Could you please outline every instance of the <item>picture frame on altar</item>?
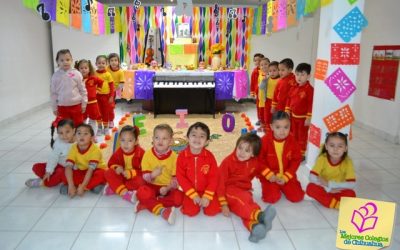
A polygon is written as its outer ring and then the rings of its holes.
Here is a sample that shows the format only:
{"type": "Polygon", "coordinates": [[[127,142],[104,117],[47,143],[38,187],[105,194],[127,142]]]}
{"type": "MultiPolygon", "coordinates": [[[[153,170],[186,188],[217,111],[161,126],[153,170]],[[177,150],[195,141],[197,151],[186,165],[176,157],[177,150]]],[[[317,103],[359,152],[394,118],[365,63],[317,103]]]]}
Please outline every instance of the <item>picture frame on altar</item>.
{"type": "Polygon", "coordinates": [[[180,38],[191,38],[190,28],[189,23],[180,23],[179,25],[178,23],[177,30],[177,37],[180,38]]]}

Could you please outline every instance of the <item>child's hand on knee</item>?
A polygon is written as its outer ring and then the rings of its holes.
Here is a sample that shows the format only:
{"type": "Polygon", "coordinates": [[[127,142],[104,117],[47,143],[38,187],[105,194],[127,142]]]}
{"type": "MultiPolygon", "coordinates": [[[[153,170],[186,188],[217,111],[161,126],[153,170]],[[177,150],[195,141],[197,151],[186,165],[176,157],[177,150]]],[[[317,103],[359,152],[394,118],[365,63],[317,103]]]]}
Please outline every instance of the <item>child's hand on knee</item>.
{"type": "Polygon", "coordinates": [[[194,197],[193,200],[194,204],[196,204],[200,206],[201,204],[201,198],[198,196],[194,197]]]}
{"type": "Polygon", "coordinates": [[[204,208],[208,207],[210,202],[210,200],[205,197],[203,197],[202,196],[200,205],[204,208]]]}
{"type": "Polygon", "coordinates": [[[230,217],[230,211],[228,206],[226,205],[224,205],[221,207],[223,215],[227,217],[230,217]]]}
{"type": "Polygon", "coordinates": [[[124,171],[124,169],[120,166],[118,166],[115,170],[115,172],[119,175],[123,173],[124,171]]]}
{"type": "Polygon", "coordinates": [[[159,191],[161,195],[165,196],[168,192],[169,190],[170,189],[166,186],[162,186],[164,187],[161,187],[159,191]]]}
{"type": "Polygon", "coordinates": [[[279,185],[284,185],[285,183],[284,179],[280,178],[277,178],[276,183],[279,185]]]}
{"type": "Polygon", "coordinates": [[[269,180],[269,182],[271,182],[272,183],[277,181],[277,179],[276,175],[272,175],[269,180]]]}

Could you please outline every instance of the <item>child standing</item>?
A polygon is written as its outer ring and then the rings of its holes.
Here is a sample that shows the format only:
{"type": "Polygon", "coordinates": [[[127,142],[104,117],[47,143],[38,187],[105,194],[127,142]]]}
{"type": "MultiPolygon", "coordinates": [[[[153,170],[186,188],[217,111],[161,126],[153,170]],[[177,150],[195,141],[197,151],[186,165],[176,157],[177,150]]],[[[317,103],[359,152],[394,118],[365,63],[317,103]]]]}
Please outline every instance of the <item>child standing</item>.
{"type": "Polygon", "coordinates": [[[284,111],[285,109],[286,104],[288,95],[290,90],[296,83],[294,74],[292,72],[294,65],[293,61],[289,58],[285,58],[278,64],[280,78],[278,81],[278,83],[274,92],[271,108],[271,112],[272,114],[276,111],[284,111]]]}
{"type": "Polygon", "coordinates": [[[276,61],[274,61],[269,64],[268,71],[269,69],[269,75],[266,87],[266,98],[264,110],[264,117],[267,131],[268,129],[269,131],[269,127],[271,120],[272,115],[271,110],[272,101],[274,94],[275,89],[277,85],[279,78],[279,72],[278,67],[279,63],[276,61]]]}
{"type": "MultiPolygon", "coordinates": [[[[114,82],[114,88],[113,97],[115,101],[117,96],[117,94],[115,93],[119,92],[119,98],[120,98],[122,86],[125,81],[124,73],[122,69],[120,67],[120,59],[117,53],[110,53],[108,57],[108,62],[109,66],[107,67],[107,71],[111,74],[114,82]]],[[[113,105],[110,120],[109,127],[113,129],[114,125],[113,121],[115,117],[115,113],[114,110],[115,106],[115,102],[113,102],[113,105]]]]}
{"type": "Polygon", "coordinates": [[[313,95],[313,88],[309,82],[309,80],[311,69],[311,65],[306,63],[300,63],[296,68],[295,72],[297,85],[292,88],[289,94],[286,106],[285,111],[290,114],[291,118],[291,131],[298,142],[301,149],[302,154],[304,157],[306,151],[308,136],[308,131],[310,124],[312,111],[313,95]]]}
{"type": "MultiPolygon", "coordinates": [[[[256,53],[253,58],[253,60],[255,67],[252,72],[251,76],[250,89],[250,94],[251,96],[256,98],[256,107],[258,107],[258,82],[260,67],[260,62],[264,55],[260,53],[256,53]]],[[[256,124],[258,127],[261,123],[259,110],[257,108],[257,116],[258,120],[256,123],[256,124]]]]}
{"type": "Polygon", "coordinates": [[[141,186],[137,191],[137,199],[140,201],[136,203],[135,211],[138,212],[143,209],[147,209],[155,215],[159,215],[170,224],[174,224],[176,215],[175,214],[175,207],[179,207],[182,203],[183,193],[177,189],[177,182],[175,177],[176,173],[176,162],[177,156],[170,148],[172,142],[173,132],[172,128],[167,124],[158,124],[153,131],[153,147],[145,152],[142,161],[143,178],[147,184],[141,186]]]}
{"type": "Polygon", "coordinates": [[[83,113],[85,112],[87,103],[87,92],[82,80],[82,76],[80,72],[72,67],[73,60],[70,52],[68,49],[64,49],[57,52],[56,59],[59,68],[53,75],[51,79],[50,91],[51,93],[51,104],[54,115],[65,119],[72,119],[76,126],[83,122],[83,113]]]}
{"type": "Polygon", "coordinates": [[[100,193],[105,184],[104,173],[105,165],[102,158],[102,154],[97,145],[92,142],[94,137],[94,132],[90,125],[82,124],[76,128],[76,134],[77,144],[72,145],[67,157],[65,172],[65,176],[63,176],[63,181],[64,185],[61,186],[60,191],[61,194],[68,194],[71,198],[76,195],[83,196],[86,190],[90,190],[95,193],[100,193]]]}
{"type": "Polygon", "coordinates": [[[108,184],[104,190],[104,195],[118,194],[125,200],[134,203],[136,202],[136,190],[145,183],[142,177],[141,162],[145,151],[139,146],[138,141],[139,131],[138,127],[127,125],[122,128],[119,134],[120,146],[111,157],[108,163],[109,168],[105,173],[105,178],[108,184]]]}
{"type": "Polygon", "coordinates": [[[94,75],[94,68],[89,60],[82,59],[82,60],[75,62],[75,68],[79,70],[82,75],[88,95],[88,102],[87,106],[86,111],[83,118],[86,121],[87,118],[89,118],[89,125],[91,125],[93,129],[95,134],[97,133],[97,127],[98,129],[97,121],[101,120],[101,116],[98,105],[97,98],[97,88],[101,88],[104,81],[94,75]]]}
{"type": "Polygon", "coordinates": [[[210,137],[210,131],[207,125],[201,122],[196,122],[190,126],[187,132],[188,146],[184,151],[180,152],[177,162],[177,176],[178,182],[185,194],[181,210],[184,215],[194,216],[198,214],[203,207],[205,215],[212,216],[220,212],[220,207],[216,193],[218,182],[218,167],[214,155],[209,151],[205,147],[209,141],[210,137]]]}
{"type": "Polygon", "coordinates": [[[272,115],[271,131],[262,138],[262,147],[260,155],[260,160],[263,167],[262,173],[260,179],[262,186],[262,200],[269,203],[276,203],[281,197],[281,192],[283,192],[288,200],[292,202],[298,202],[304,199],[304,192],[301,187],[300,183],[297,179],[296,173],[302,159],[300,149],[294,137],[290,133],[290,119],[288,114],[282,111],[277,111],[272,115]]]}
{"type": "Polygon", "coordinates": [[[269,205],[262,211],[257,203],[253,200],[252,187],[251,181],[255,176],[260,174],[260,166],[257,157],[260,151],[261,145],[261,140],[257,135],[248,133],[241,136],[237,141],[235,151],[224,159],[219,169],[220,177],[218,192],[219,201],[222,207],[222,211],[225,216],[229,216],[230,210],[241,218],[244,225],[250,232],[249,240],[252,242],[257,242],[261,239],[265,238],[266,234],[272,227],[272,221],[276,214],[275,208],[269,205]]]}
{"type": "Polygon", "coordinates": [[[266,124],[265,123],[265,118],[264,114],[265,112],[264,110],[266,98],[267,85],[268,77],[268,69],[270,61],[268,58],[265,57],[261,59],[260,64],[260,70],[258,82],[258,96],[257,94],[258,99],[258,103],[257,110],[259,110],[260,116],[260,128],[257,130],[262,133],[265,129],[266,124]]]}
{"type": "Polygon", "coordinates": [[[308,195],[316,200],[325,207],[338,209],[340,206],[340,201],[341,197],[356,197],[356,194],[353,189],[355,188],[355,174],[352,161],[347,154],[348,147],[347,142],[347,135],[340,132],[334,132],[332,133],[328,133],[322,150],[313,168],[310,173],[310,182],[307,187],[306,192],[308,195]]]}
{"type": "Polygon", "coordinates": [[[101,88],[98,88],[97,98],[100,111],[102,119],[99,123],[99,127],[97,135],[99,136],[104,135],[109,133],[109,125],[111,121],[111,115],[114,111],[113,112],[114,106],[114,101],[113,97],[114,91],[114,86],[113,79],[110,73],[106,71],[107,59],[105,55],[97,56],[96,61],[97,70],[96,71],[96,76],[103,80],[103,84],[101,88]]]}
{"type": "Polygon", "coordinates": [[[26,186],[31,187],[38,187],[42,186],[51,187],[58,185],[62,182],[62,177],[64,174],[66,163],[66,158],[69,151],[74,141],[74,137],[75,131],[73,121],[69,119],[65,119],[59,120],[56,119],[52,124],[51,129],[51,134],[52,136],[50,145],[51,145],[52,150],[49,155],[47,163],[38,163],[34,164],[32,170],[40,178],[29,179],[25,182],[26,186]],[[58,136],[56,140],[53,139],[53,134],[56,127],[58,136]]]}

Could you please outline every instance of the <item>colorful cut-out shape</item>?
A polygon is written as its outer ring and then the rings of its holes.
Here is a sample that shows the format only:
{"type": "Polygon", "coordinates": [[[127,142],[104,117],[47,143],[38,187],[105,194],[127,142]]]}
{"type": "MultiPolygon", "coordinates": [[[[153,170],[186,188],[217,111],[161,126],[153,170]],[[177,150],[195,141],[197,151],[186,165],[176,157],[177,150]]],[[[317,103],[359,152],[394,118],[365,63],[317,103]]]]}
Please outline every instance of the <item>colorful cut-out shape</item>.
{"type": "Polygon", "coordinates": [[[176,126],[176,128],[186,128],[190,125],[185,121],[185,115],[189,114],[187,109],[176,109],[176,115],[179,115],[179,119],[180,119],[176,126]]]}
{"type": "Polygon", "coordinates": [[[140,135],[145,135],[147,131],[146,130],[144,126],[144,123],[143,123],[146,118],[144,114],[137,114],[139,115],[134,115],[133,118],[133,125],[137,126],[138,127],[140,131],[140,135]]]}
{"type": "Polygon", "coordinates": [[[355,7],[334,26],[333,28],[342,39],[346,42],[350,42],[352,38],[353,38],[364,28],[368,25],[368,21],[358,7],[355,7]]]}
{"type": "Polygon", "coordinates": [[[345,106],[341,108],[330,114],[324,118],[323,119],[325,124],[330,132],[334,132],[338,131],[342,128],[353,123],[355,119],[351,109],[349,105],[345,105],[345,106]]]}
{"type": "Polygon", "coordinates": [[[341,102],[343,102],[348,99],[351,95],[356,89],[355,85],[353,83],[350,79],[344,72],[341,68],[337,68],[325,81],[325,82],[332,92],[340,101],[341,102]]]}
{"type": "Polygon", "coordinates": [[[360,44],[353,43],[349,44],[343,43],[335,43],[331,44],[331,64],[342,65],[359,65],[360,59],[360,44]]]}
{"type": "Polygon", "coordinates": [[[321,129],[313,124],[310,125],[309,141],[318,148],[320,147],[321,141],[321,129]]]}
{"type": "Polygon", "coordinates": [[[327,74],[328,66],[329,62],[326,60],[321,59],[317,59],[316,61],[315,68],[315,72],[314,76],[316,79],[325,80],[326,74],[327,74]]]}
{"type": "Polygon", "coordinates": [[[227,113],[223,115],[222,120],[222,126],[224,131],[227,132],[232,132],[234,130],[235,124],[235,119],[234,115],[230,113],[227,113]]]}

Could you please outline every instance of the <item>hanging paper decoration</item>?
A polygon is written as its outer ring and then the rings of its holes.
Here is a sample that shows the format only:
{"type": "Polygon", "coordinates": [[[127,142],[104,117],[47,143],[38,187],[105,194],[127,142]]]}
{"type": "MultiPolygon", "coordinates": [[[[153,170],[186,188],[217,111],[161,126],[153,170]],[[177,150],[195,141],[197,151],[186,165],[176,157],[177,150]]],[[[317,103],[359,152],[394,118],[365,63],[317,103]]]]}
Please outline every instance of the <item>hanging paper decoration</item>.
{"type": "Polygon", "coordinates": [[[287,14],[287,26],[293,26],[297,24],[296,15],[297,6],[296,5],[296,0],[287,0],[287,8],[286,6],[287,14]]]}
{"type": "Polygon", "coordinates": [[[214,73],[215,85],[215,90],[216,100],[221,100],[232,99],[232,94],[234,82],[234,72],[216,72],[214,73]]]}
{"type": "Polygon", "coordinates": [[[331,132],[335,132],[340,130],[340,129],[345,127],[353,123],[355,119],[353,114],[349,105],[347,105],[343,107],[330,114],[324,118],[323,119],[326,126],[330,133],[331,132]]]}
{"type": "Polygon", "coordinates": [[[71,26],[77,29],[81,29],[82,25],[82,17],[81,13],[82,11],[81,4],[81,0],[71,0],[71,4],[70,8],[71,12],[71,26]]]}
{"type": "Polygon", "coordinates": [[[331,64],[339,65],[343,64],[344,65],[357,65],[359,64],[360,54],[360,44],[348,44],[338,43],[335,43],[331,44],[331,64]]]}
{"type": "Polygon", "coordinates": [[[305,0],[305,4],[304,15],[308,15],[314,12],[318,9],[320,4],[320,0],[305,0]]]}
{"type": "Polygon", "coordinates": [[[50,21],[51,19],[50,13],[46,12],[45,8],[45,4],[43,3],[41,3],[37,5],[36,9],[40,16],[41,16],[42,20],[46,21],[50,21]]]}
{"type": "Polygon", "coordinates": [[[274,32],[278,31],[278,12],[279,2],[277,1],[273,1],[272,4],[272,31],[274,32]]]}
{"type": "Polygon", "coordinates": [[[317,79],[321,80],[325,80],[328,68],[328,64],[329,64],[327,60],[317,59],[316,61],[315,68],[315,72],[314,77],[317,79]]]}
{"type": "Polygon", "coordinates": [[[65,25],[68,26],[70,25],[70,18],[69,20],[70,14],[70,0],[57,0],[56,5],[56,21],[65,25]]]}
{"type": "Polygon", "coordinates": [[[267,3],[267,23],[266,27],[267,31],[266,31],[268,35],[272,33],[273,31],[273,18],[274,20],[273,14],[274,2],[271,0],[267,3]]]}
{"type": "Polygon", "coordinates": [[[97,6],[98,20],[99,34],[101,35],[105,34],[105,22],[104,9],[103,4],[99,3],[98,4],[97,6]]]}
{"type": "Polygon", "coordinates": [[[337,68],[325,81],[325,82],[335,96],[342,102],[343,102],[348,99],[351,95],[356,89],[356,87],[351,80],[344,72],[341,68],[337,68]]]}
{"type": "Polygon", "coordinates": [[[266,34],[267,17],[267,5],[265,4],[262,5],[261,22],[261,29],[260,33],[262,34],[266,34]]]}
{"type": "Polygon", "coordinates": [[[313,124],[310,125],[309,134],[309,138],[308,138],[310,142],[318,148],[320,148],[321,142],[321,129],[313,124]]]}
{"type": "Polygon", "coordinates": [[[233,98],[238,99],[244,98],[248,96],[247,90],[248,78],[247,72],[243,70],[239,70],[241,71],[235,71],[234,75],[235,83],[235,93],[233,97],[233,98]]]}
{"type": "Polygon", "coordinates": [[[83,31],[87,33],[89,33],[92,31],[91,24],[90,5],[91,0],[82,0],[81,3],[82,17],[82,21],[83,31]]]}
{"type": "Polygon", "coordinates": [[[306,0],[297,0],[296,7],[296,16],[297,20],[300,20],[304,15],[305,10],[306,0]]]}
{"type": "Polygon", "coordinates": [[[356,2],[358,1],[356,0],[348,0],[348,2],[352,5],[356,2]]]}
{"type": "Polygon", "coordinates": [[[324,7],[332,3],[333,0],[321,0],[321,7],[324,7]]]}
{"type": "Polygon", "coordinates": [[[368,25],[368,21],[367,20],[363,14],[359,9],[358,7],[355,7],[345,16],[333,27],[334,29],[342,39],[346,42],[350,42],[352,38],[356,36],[359,32],[368,25]]]}
{"type": "Polygon", "coordinates": [[[287,25],[287,19],[286,21],[287,15],[287,1],[285,0],[280,0],[278,3],[278,19],[277,30],[285,29],[287,25]]]}

